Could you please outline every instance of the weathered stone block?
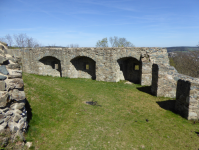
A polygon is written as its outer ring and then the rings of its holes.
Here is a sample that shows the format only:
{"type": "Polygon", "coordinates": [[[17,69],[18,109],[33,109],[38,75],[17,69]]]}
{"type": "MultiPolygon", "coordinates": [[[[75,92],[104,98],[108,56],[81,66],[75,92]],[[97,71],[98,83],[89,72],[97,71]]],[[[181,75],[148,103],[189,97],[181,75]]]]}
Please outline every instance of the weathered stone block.
{"type": "Polygon", "coordinates": [[[20,129],[16,126],[15,125],[12,132],[15,133],[20,129]]]}
{"type": "Polygon", "coordinates": [[[8,75],[9,73],[7,70],[5,65],[1,65],[3,66],[0,66],[0,73],[5,74],[3,75],[8,75]]]}
{"type": "Polygon", "coordinates": [[[20,109],[20,110],[24,108],[25,104],[25,102],[20,102],[22,103],[13,103],[15,104],[11,105],[11,109],[20,109]]]}
{"type": "Polygon", "coordinates": [[[7,116],[12,116],[14,114],[10,111],[9,111],[4,114],[7,116]]]}
{"type": "Polygon", "coordinates": [[[22,112],[22,111],[18,109],[14,112],[17,114],[21,114],[22,112]]]}
{"type": "Polygon", "coordinates": [[[4,124],[4,119],[0,119],[0,126],[3,122],[4,124]]]}
{"type": "Polygon", "coordinates": [[[13,120],[16,122],[18,122],[20,120],[21,116],[17,114],[16,114],[13,120]]]}
{"type": "Polygon", "coordinates": [[[0,64],[1,64],[5,63],[3,62],[7,60],[5,57],[1,56],[0,56],[0,64]]]}
{"type": "Polygon", "coordinates": [[[1,124],[0,127],[0,132],[4,130],[7,126],[8,125],[7,122],[5,122],[1,124]]]}
{"type": "Polygon", "coordinates": [[[8,64],[8,69],[16,69],[20,68],[20,65],[18,64],[8,64]]]}
{"type": "Polygon", "coordinates": [[[20,75],[8,75],[8,79],[21,78],[22,78],[22,74],[18,74],[20,75]]]}
{"type": "Polygon", "coordinates": [[[14,90],[10,90],[9,93],[11,99],[14,100],[19,101],[20,100],[24,100],[25,98],[25,92],[24,91],[20,91],[17,89],[12,89],[14,90]]]}
{"type": "Polygon", "coordinates": [[[2,45],[0,45],[0,50],[3,50],[4,48],[4,46],[2,45]]]}
{"type": "Polygon", "coordinates": [[[0,75],[0,80],[4,80],[8,78],[5,76],[0,75]]]}
{"type": "Polygon", "coordinates": [[[0,95],[0,107],[5,107],[7,105],[8,99],[8,92],[1,92],[0,95]]]}
{"type": "Polygon", "coordinates": [[[17,78],[13,79],[11,79],[6,82],[8,82],[7,87],[7,89],[11,90],[14,89],[18,89],[22,90],[24,86],[23,79],[17,78]]]}
{"type": "Polygon", "coordinates": [[[9,57],[8,60],[10,60],[14,63],[18,63],[18,59],[13,57],[9,57]]]}
{"type": "Polygon", "coordinates": [[[1,125],[4,121],[4,119],[6,116],[2,114],[0,114],[0,123],[1,125]]]}
{"type": "Polygon", "coordinates": [[[189,114],[187,115],[189,115],[187,119],[190,120],[194,120],[198,119],[197,114],[198,113],[193,112],[189,112],[189,114]]]}
{"type": "Polygon", "coordinates": [[[11,119],[11,116],[7,116],[4,121],[7,122],[11,119]]]}
{"type": "Polygon", "coordinates": [[[0,91],[5,91],[5,82],[4,81],[0,81],[0,91]]]}

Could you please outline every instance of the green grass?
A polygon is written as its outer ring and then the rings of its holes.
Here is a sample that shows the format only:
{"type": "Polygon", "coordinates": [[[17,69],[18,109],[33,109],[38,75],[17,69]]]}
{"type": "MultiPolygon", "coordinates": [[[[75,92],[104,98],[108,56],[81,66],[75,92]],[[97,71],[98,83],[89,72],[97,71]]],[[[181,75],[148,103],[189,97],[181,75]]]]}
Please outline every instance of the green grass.
{"type": "Polygon", "coordinates": [[[130,149],[149,149],[188,150],[197,150],[199,147],[199,138],[195,132],[199,132],[199,124],[191,122],[172,112],[164,109],[159,106],[157,102],[170,100],[167,98],[158,98],[144,92],[139,91],[137,88],[142,86],[136,84],[128,85],[123,82],[116,83],[102,82],[85,79],[73,79],[34,75],[24,73],[23,77],[25,84],[25,88],[26,96],[32,110],[32,118],[29,124],[30,126],[26,136],[27,141],[32,141],[35,149],[45,150],[49,149],[56,150],[72,149],[87,150],[91,150],[95,149],[99,150],[108,149],[112,150],[117,149],[130,149]],[[97,101],[100,106],[94,106],[85,104],[86,101],[97,101]],[[150,120],[147,123],[146,119],[150,120]]]}

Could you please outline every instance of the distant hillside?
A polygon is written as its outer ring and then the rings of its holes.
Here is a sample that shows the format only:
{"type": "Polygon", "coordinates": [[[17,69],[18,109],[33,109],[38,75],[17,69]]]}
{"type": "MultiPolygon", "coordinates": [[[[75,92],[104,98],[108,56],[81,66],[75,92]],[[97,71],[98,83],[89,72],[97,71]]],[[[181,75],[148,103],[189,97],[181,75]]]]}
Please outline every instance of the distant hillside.
{"type": "Polygon", "coordinates": [[[189,47],[184,46],[180,47],[166,47],[168,52],[181,51],[195,51],[199,50],[199,47],[189,47]]]}

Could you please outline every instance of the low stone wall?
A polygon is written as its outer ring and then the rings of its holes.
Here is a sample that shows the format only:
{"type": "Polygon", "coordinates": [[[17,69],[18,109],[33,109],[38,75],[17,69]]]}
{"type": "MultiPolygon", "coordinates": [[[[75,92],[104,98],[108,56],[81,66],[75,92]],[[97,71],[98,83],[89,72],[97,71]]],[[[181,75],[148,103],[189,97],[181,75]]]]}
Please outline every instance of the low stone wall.
{"type": "Polygon", "coordinates": [[[0,133],[3,133],[8,131],[9,130],[11,137],[4,137],[1,141],[1,142],[6,143],[9,141],[14,141],[16,137],[20,137],[18,138],[23,141],[24,140],[24,136],[23,135],[26,130],[28,125],[27,120],[27,112],[25,106],[26,102],[24,90],[24,85],[22,77],[22,72],[21,68],[20,63],[21,60],[19,58],[15,58],[10,55],[5,53],[4,49],[1,49],[0,52],[0,133]]]}

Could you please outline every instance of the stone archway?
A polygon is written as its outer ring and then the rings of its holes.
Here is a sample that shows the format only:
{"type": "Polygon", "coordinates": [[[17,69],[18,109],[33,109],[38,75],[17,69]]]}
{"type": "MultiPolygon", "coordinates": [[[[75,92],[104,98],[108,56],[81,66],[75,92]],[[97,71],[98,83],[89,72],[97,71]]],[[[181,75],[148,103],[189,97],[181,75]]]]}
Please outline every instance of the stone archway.
{"type": "Polygon", "coordinates": [[[89,78],[95,80],[96,78],[96,62],[92,59],[88,57],[84,56],[79,56],[74,58],[70,61],[71,63],[72,77],[75,78],[89,78]]]}
{"type": "Polygon", "coordinates": [[[38,64],[39,70],[39,74],[42,75],[46,75],[55,76],[62,77],[61,66],[60,60],[54,57],[50,56],[46,56],[39,60],[38,64]]]}
{"type": "Polygon", "coordinates": [[[140,84],[141,82],[141,62],[136,59],[137,58],[129,57],[123,57],[125,58],[121,58],[117,60],[118,66],[119,64],[118,78],[121,80],[127,80],[137,84],[140,84]]]}

